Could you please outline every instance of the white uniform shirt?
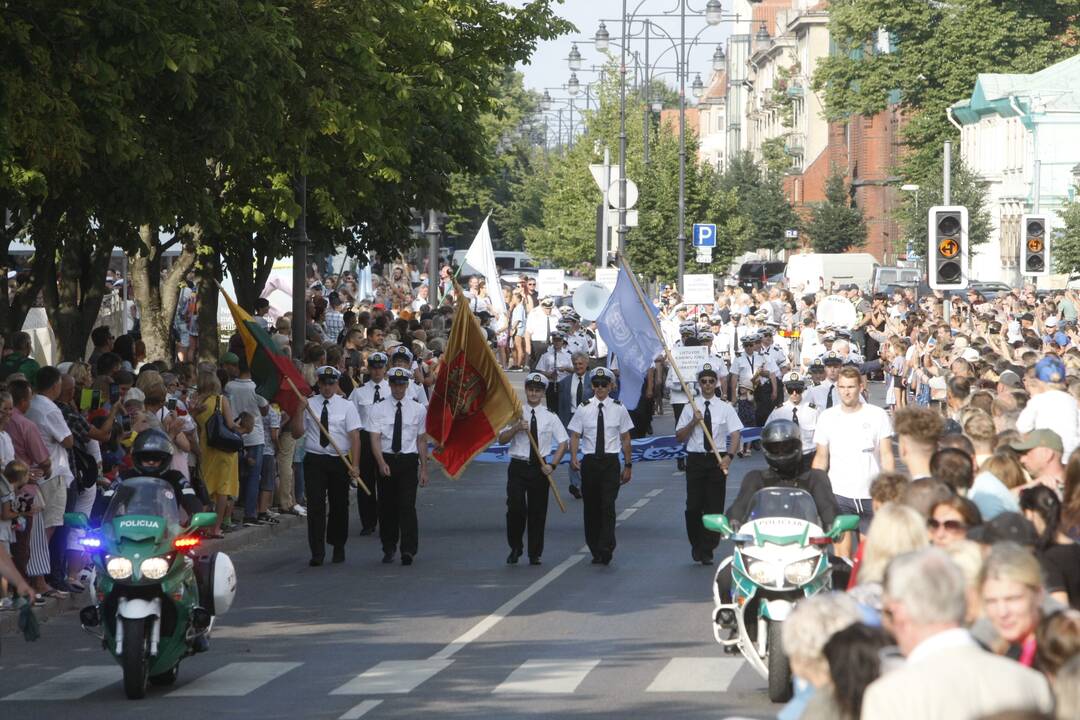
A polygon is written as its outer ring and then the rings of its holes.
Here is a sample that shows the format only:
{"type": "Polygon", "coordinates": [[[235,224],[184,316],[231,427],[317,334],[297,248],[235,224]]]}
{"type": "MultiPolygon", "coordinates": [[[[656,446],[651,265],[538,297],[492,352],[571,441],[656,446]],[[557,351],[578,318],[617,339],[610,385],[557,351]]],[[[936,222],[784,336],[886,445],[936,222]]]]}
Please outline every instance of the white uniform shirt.
{"type": "Polygon", "coordinates": [[[821,384],[807,389],[803,401],[812,404],[818,410],[819,414],[830,407],[835,407],[840,404],[840,400],[838,392],[833,381],[824,379],[821,384]],[[830,394],[832,399],[831,404],[829,401],[830,394]]]}
{"type": "MultiPolygon", "coordinates": [[[[406,396],[400,401],[402,408],[402,432],[400,453],[418,453],[417,437],[425,431],[427,407],[406,396]]],[[[394,426],[398,401],[388,396],[370,410],[371,425],[369,431],[380,435],[380,446],[383,453],[387,454],[392,452],[394,426]]]]}
{"type": "Polygon", "coordinates": [[[851,499],[865,499],[870,497],[870,485],[873,479],[880,471],[879,445],[883,442],[888,442],[893,433],[890,418],[884,409],[864,402],[856,412],[845,412],[841,406],[837,405],[819,414],[815,432],[815,440],[818,446],[825,445],[829,450],[829,476],[834,494],[851,499]]]}
{"type": "Polygon", "coordinates": [[[789,400],[771,412],[767,419],[766,424],[775,420],[792,420],[793,410],[797,407],[796,415],[802,438],[802,450],[805,455],[815,449],[815,433],[819,410],[811,406],[804,394],[802,403],[796,406],[789,400]]]}
{"type": "Polygon", "coordinates": [[[755,353],[744,353],[735,358],[731,364],[730,373],[737,375],[740,385],[752,386],[752,377],[763,367],[771,374],[778,377],[781,371],[771,359],[755,352],[755,353]]]}
{"type": "Polygon", "coordinates": [[[786,350],[782,347],[774,340],[773,344],[763,350],[762,354],[770,358],[781,371],[785,368],[790,366],[788,355],[786,350]]]}
{"type": "Polygon", "coordinates": [[[570,372],[561,368],[572,367],[573,362],[571,353],[565,347],[557,352],[553,346],[547,349],[537,361],[536,369],[538,372],[549,373],[553,371],[557,371],[557,381],[565,378],[570,372]]]}
{"type": "Polygon", "coordinates": [[[694,428],[686,443],[687,451],[696,453],[707,452],[704,434],[700,424],[694,422],[693,414],[695,407],[704,417],[705,403],[709,403],[711,425],[710,429],[717,451],[722,453],[727,452],[728,437],[731,433],[742,430],[743,426],[733,406],[714,395],[715,396],[707,401],[702,397],[695,398],[692,403],[688,403],[682,410],[676,426],[676,432],[693,423],[694,428]]]}
{"type": "Polygon", "coordinates": [[[633,427],[633,423],[625,406],[609,397],[602,402],[595,397],[577,408],[567,428],[571,432],[577,432],[581,437],[581,452],[587,455],[595,452],[596,444],[597,417],[600,406],[603,405],[604,421],[604,448],[606,453],[615,454],[621,452],[621,435],[630,431],[633,427]]]}
{"type": "MultiPolygon", "coordinates": [[[[525,405],[524,410],[524,419],[530,423],[532,415],[535,411],[537,423],[537,443],[541,454],[546,457],[553,447],[568,441],[568,435],[557,415],[548,410],[544,405],[540,404],[536,407],[525,405]]],[[[531,445],[527,432],[517,432],[510,441],[509,452],[512,458],[529,461],[531,456],[531,445]]]]}
{"type": "MultiPolygon", "coordinates": [[[[327,428],[331,437],[341,451],[346,453],[351,452],[350,431],[362,429],[360,417],[355,404],[339,395],[334,395],[327,400],[320,394],[308,399],[309,406],[314,414],[314,418],[321,418],[324,403],[328,402],[328,421],[327,428]]],[[[309,454],[338,455],[332,443],[324,447],[320,444],[321,432],[316,421],[311,414],[304,412],[304,451],[309,454]]]]}
{"type": "Polygon", "coordinates": [[[357,407],[363,428],[371,430],[370,414],[372,407],[376,401],[391,397],[389,383],[385,377],[379,383],[369,380],[361,386],[354,388],[348,399],[357,407]],[[376,400],[376,388],[379,392],[376,400]]]}
{"type": "Polygon", "coordinates": [[[1078,443],[1078,424],[1080,424],[1077,401],[1069,394],[1059,390],[1050,390],[1032,395],[1016,422],[1017,430],[1024,434],[1035,429],[1051,429],[1061,437],[1064,450],[1063,459],[1067,459],[1078,443]]]}
{"type": "Polygon", "coordinates": [[[547,342],[551,331],[555,329],[558,320],[553,311],[546,314],[541,306],[537,305],[533,310],[529,312],[526,318],[526,335],[534,342],[547,342]]]}

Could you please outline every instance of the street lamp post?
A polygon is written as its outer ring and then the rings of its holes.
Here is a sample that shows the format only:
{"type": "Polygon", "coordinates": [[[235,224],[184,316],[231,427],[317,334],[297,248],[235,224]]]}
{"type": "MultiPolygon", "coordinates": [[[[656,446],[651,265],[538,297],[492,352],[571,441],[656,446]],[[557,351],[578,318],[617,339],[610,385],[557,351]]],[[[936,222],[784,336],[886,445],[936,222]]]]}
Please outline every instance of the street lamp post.
{"type": "Polygon", "coordinates": [[[621,19],[622,27],[621,36],[623,40],[620,44],[620,123],[619,146],[619,204],[618,209],[617,246],[619,254],[625,253],[626,236],[628,229],[626,222],[627,209],[626,204],[626,151],[627,143],[625,118],[626,84],[626,68],[627,0],[622,0],[621,7],[621,19]]]}

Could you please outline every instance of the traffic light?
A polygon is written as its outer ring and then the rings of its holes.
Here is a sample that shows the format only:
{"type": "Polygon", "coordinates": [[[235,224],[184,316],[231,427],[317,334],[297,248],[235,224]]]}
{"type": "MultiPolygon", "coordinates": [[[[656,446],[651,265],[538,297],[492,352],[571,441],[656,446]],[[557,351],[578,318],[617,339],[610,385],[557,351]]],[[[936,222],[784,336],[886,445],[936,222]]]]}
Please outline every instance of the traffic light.
{"type": "Polygon", "coordinates": [[[963,206],[935,206],[930,208],[928,218],[929,224],[928,233],[930,245],[927,256],[928,260],[928,284],[933,289],[951,290],[968,288],[967,272],[968,268],[968,217],[967,208],[963,206]]]}
{"type": "Polygon", "coordinates": [[[1020,271],[1023,276],[1033,277],[1048,276],[1050,272],[1050,255],[1048,226],[1046,215],[1030,215],[1024,214],[1021,219],[1021,256],[1020,271]]]}

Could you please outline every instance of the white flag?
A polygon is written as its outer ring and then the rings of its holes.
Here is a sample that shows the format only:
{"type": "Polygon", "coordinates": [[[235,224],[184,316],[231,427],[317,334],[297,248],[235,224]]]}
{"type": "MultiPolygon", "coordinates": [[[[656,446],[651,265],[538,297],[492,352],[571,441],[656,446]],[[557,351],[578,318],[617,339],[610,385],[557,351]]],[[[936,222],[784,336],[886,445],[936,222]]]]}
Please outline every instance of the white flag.
{"type": "Polygon", "coordinates": [[[485,278],[490,303],[495,314],[503,313],[507,311],[503,298],[498,269],[495,259],[490,233],[488,227],[489,214],[482,224],[464,259],[464,263],[476,270],[485,278]]]}

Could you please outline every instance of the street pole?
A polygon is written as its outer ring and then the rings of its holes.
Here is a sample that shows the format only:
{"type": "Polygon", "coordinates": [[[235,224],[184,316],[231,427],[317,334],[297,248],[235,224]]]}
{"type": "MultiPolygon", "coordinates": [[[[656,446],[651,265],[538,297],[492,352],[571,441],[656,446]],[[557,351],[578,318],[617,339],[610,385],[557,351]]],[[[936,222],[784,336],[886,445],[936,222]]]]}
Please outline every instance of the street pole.
{"type": "Polygon", "coordinates": [[[297,180],[294,187],[296,198],[300,206],[300,211],[294,229],[293,286],[292,350],[294,358],[301,359],[306,340],[306,271],[308,238],[306,230],[306,174],[302,174],[297,180]]]}
{"type": "MultiPolygon", "coordinates": [[[[951,205],[951,141],[944,141],[943,164],[943,205],[951,205]]],[[[951,298],[946,294],[943,304],[943,320],[948,325],[951,320],[951,298]]],[[[928,263],[930,253],[928,247],[928,263]]]]}
{"type": "Polygon", "coordinates": [[[428,236],[429,304],[433,308],[438,307],[439,301],[439,230],[437,226],[436,211],[432,208],[429,212],[429,218],[425,232],[428,236]]]}
{"type": "Polygon", "coordinates": [[[644,107],[643,120],[643,132],[644,164],[647,168],[650,162],[650,154],[649,141],[651,118],[651,81],[649,71],[649,40],[651,24],[651,20],[645,19],[645,40],[644,63],[643,76],[644,74],[643,91],[643,103],[644,107]]]}
{"type": "Polygon", "coordinates": [[[572,96],[569,101],[569,124],[568,147],[569,150],[573,151],[573,142],[574,122],[573,118],[574,114],[574,101],[572,96]]]}
{"type": "Polygon", "coordinates": [[[563,127],[562,122],[563,108],[559,107],[557,111],[558,121],[558,130],[557,151],[561,154],[563,145],[563,141],[562,130],[563,127]]]}
{"type": "Polygon", "coordinates": [[[597,267],[606,267],[608,258],[609,246],[608,248],[610,230],[608,222],[608,210],[610,201],[611,167],[610,149],[605,145],[604,152],[604,177],[602,242],[603,252],[597,267]]]}
{"type": "Polygon", "coordinates": [[[679,78],[679,188],[678,221],[679,226],[678,243],[678,271],[677,284],[681,295],[683,291],[683,278],[685,270],[686,237],[685,232],[685,194],[686,176],[685,112],[686,38],[686,0],[681,0],[680,7],[680,36],[679,57],[677,62],[679,78]]]}
{"type": "Polygon", "coordinates": [[[618,254],[625,254],[626,236],[628,229],[626,222],[627,208],[626,209],[627,195],[626,182],[627,178],[626,163],[627,138],[626,131],[626,70],[627,0],[622,0],[622,12],[621,19],[622,27],[621,38],[620,85],[620,104],[619,165],[620,173],[619,177],[618,234],[618,254]]]}

